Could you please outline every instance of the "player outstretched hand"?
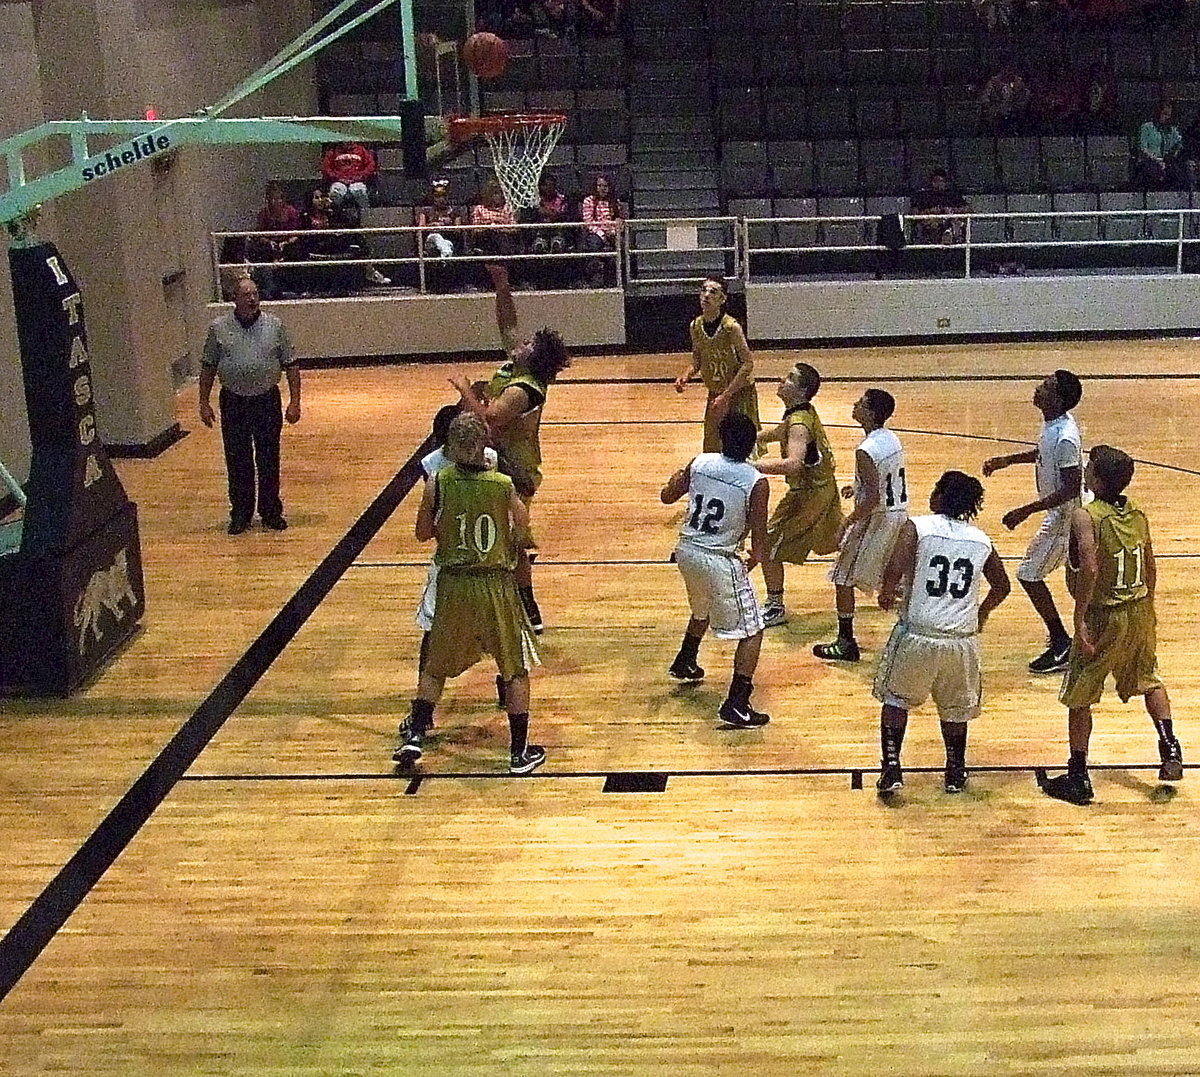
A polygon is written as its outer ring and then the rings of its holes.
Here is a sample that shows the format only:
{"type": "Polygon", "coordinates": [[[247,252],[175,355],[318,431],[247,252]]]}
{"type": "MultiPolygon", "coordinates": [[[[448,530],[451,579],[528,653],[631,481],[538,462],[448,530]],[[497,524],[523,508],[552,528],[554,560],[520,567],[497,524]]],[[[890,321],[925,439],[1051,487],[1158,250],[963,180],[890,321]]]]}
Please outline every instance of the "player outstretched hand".
{"type": "Polygon", "coordinates": [[[213,408],[209,402],[205,401],[201,401],[199,405],[199,417],[202,423],[209,428],[213,428],[215,421],[215,413],[213,408]]]}
{"type": "Polygon", "coordinates": [[[1002,517],[1002,523],[1008,530],[1013,530],[1022,524],[1030,515],[1029,509],[1023,507],[1019,507],[1011,510],[1002,517]]]}
{"type": "Polygon", "coordinates": [[[854,488],[852,484],[848,484],[841,487],[840,494],[843,499],[850,499],[854,494],[854,488]]]}
{"type": "Polygon", "coordinates": [[[685,390],[685,388],[689,379],[687,374],[681,374],[675,379],[674,386],[676,392],[682,394],[685,390]]]}
{"type": "Polygon", "coordinates": [[[1093,658],[1096,653],[1096,645],[1085,626],[1077,623],[1075,627],[1075,634],[1073,646],[1077,646],[1083,658],[1093,658]]]}
{"type": "Polygon", "coordinates": [[[984,477],[988,477],[1007,466],[1007,460],[1003,457],[993,457],[988,459],[983,463],[982,472],[984,477]]]}

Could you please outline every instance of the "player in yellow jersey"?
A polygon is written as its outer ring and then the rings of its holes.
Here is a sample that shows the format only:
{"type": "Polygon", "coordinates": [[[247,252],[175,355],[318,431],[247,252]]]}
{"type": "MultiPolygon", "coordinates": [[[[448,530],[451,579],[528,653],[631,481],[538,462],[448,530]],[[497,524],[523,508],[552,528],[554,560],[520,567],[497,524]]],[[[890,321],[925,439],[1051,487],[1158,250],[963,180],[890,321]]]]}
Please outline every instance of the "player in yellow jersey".
{"type": "Polygon", "coordinates": [[[1094,794],[1087,769],[1087,755],[1092,727],[1091,706],[1100,700],[1108,674],[1113,674],[1121,701],[1141,694],[1159,737],[1160,781],[1173,782],[1183,779],[1182,750],[1174,734],[1169,698],[1157,671],[1155,602],[1156,568],[1149,526],[1145,514],[1122,494],[1133,476],[1134,462],[1126,453],[1103,444],[1092,449],[1083,479],[1096,496],[1090,504],[1073,509],[1070,525],[1068,579],[1075,602],[1074,639],[1059,700],[1068,707],[1069,759],[1067,773],[1042,782],[1042,788],[1050,796],[1076,804],[1090,804],[1094,794]]]}
{"type": "Polygon", "coordinates": [[[776,393],[785,405],[783,420],[774,429],[759,436],[759,447],[777,441],[781,443],[782,460],[756,463],[762,474],[785,476],[789,490],[776,506],[767,527],[767,557],[761,562],[768,598],[762,615],[765,627],[786,624],[784,604],[784,563],[804,564],[810,553],[827,554],[837,550],[842,518],[832,452],[821,421],[811,402],[822,384],[819,373],[808,363],[798,363],[780,383],[776,393]]]}
{"type": "Polygon", "coordinates": [[[425,657],[409,717],[401,727],[402,742],[392,757],[402,768],[410,768],[422,758],[423,738],[433,723],[433,711],[442,694],[446,679],[460,675],[486,654],[493,656],[505,685],[505,703],[510,725],[510,773],[526,775],[545,761],[545,749],[528,743],[529,667],[538,660],[531,630],[513,581],[519,552],[528,542],[528,513],[510,478],[488,468],[485,456],[488,429],[478,417],[463,413],[451,423],[446,447],[451,464],[436,473],[425,487],[414,530],[419,541],[437,540],[435,559],[439,571],[433,621],[428,634],[425,657]]]}
{"type": "Polygon", "coordinates": [[[703,282],[700,294],[701,314],[690,323],[692,361],[677,377],[674,384],[677,393],[682,393],[691,378],[699,374],[708,392],[705,414],[702,452],[721,452],[719,425],[722,418],[732,411],[741,412],[753,420],[756,430],[760,429],[757,392],[754,381],[753,363],[744,332],[736,320],[725,312],[727,289],[723,278],[709,276],[703,282]]]}
{"type": "MultiPolygon", "coordinates": [[[[517,334],[517,314],[506,269],[497,265],[489,265],[488,270],[496,287],[496,318],[507,360],[496,372],[483,394],[478,394],[465,376],[452,377],[451,382],[461,394],[465,408],[484,419],[489,429],[491,443],[501,454],[501,471],[508,465],[513,472],[527,478],[535,491],[541,482],[540,421],[549,386],[571,362],[560,334],[548,327],[541,328],[529,339],[522,341],[517,334]]],[[[526,550],[521,550],[516,569],[516,584],[531,624],[537,634],[543,630],[542,616],[533,593],[530,556],[526,550]]]]}

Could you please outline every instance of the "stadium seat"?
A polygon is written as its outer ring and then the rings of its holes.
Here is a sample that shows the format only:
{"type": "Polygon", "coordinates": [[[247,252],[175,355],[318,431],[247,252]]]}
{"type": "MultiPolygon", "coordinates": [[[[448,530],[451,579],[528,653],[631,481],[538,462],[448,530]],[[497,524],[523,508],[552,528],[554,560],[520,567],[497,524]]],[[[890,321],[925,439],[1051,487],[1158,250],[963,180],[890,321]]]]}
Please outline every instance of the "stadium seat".
{"type": "Polygon", "coordinates": [[[885,140],[865,140],[860,143],[860,158],[862,190],[869,195],[901,195],[907,190],[905,170],[905,158],[904,143],[898,139],[885,140]]]}
{"type": "Polygon", "coordinates": [[[1087,183],[1085,150],[1083,140],[1078,137],[1049,137],[1041,139],[1042,165],[1046,186],[1054,193],[1077,191],[1085,187],[1087,183]]]}
{"type": "Polygon", "coordinates": [[[807,101],[807,91],[804,87],[777,85],[765,88],[762,110],[762,131],[768,138],[781,139],[795,139],[807,133],[809,124],[807,101]]]}
{"type": "MultiPolygon", "coordinates": [[[[908,191],[915,191],[927,186],[932,171],[939,168],[951,170],[951,160],[948,140],[942,138],[931,138],[927,139],[907,139],[906,144],[908,191]]],[[[951,174],[952,184],[957,184],[957,177],[951,174]]]]}
{"type": "Polygon", "coordinates": [[[718,124],[721,137],[725,139],[754,139],[763,136],[763,118],[758,86],[724,87],[718,90],[718,124]]]}
{"type": "Polygon", "coordinates": [[[858,160],[858,143],[853,140],[828,140],[814,143],[815,169],[815,186],[818,193],[826,196],[849,195],[859,189],[858,160]]]}
{"type": "MultiPolygon", "coordinates": [[[[1143,237],[1144,231],[1141,216],[1129,216],[1101,217],[1101,228],[1105,239],[1112,240],[1138,240],[1143,237]]],[[[1099,196],[1098,205],[1099,211],[1123,211],[1144,209],[1144,195],[1139,192],[1117,191],[1119,192],[1102,192],[1099,196]]]]}
{"type": "Polygon", "coordinates": [[[895,102],[891,96],[865,96],[860,94],[855,101],[855,127],[859,138],[879,138],[894,137],[898,132],[895,102]]]}
{"type": "MultiPolygon", "coordinates": [[[[1060,240],[1084,243],[1099,238],[1099,219],[1094,216],[1067,218],[1056,218],[1054,222],[1054,230],[1060,240]]],[[[1083,213],[1094,212],[1098,207],[1097,197],[1094,193],[1075,192],[1071,193],[1055,193],[1052,199],[1055,212],[1083,213]]]]}
{"type": "MultiPolygon", "coordinates": [[[[727,203],[727,214],[731,216],[753,220],[772,217],[772,202],[768,199],[751,198],[753,199],[730,199],[727,203]]],[[[769,223],[751,226],[749,237],[751,248],[771,247],[774,241],[774,225],[769,223]]]]}
{"type": "Polygon", "coordinates": [[[887,49],[856,49],[847,52],[846,67],[850,82],[858,86],[885,86],[891,84],[890,55],[887,49]]]}
{"type": "Polygon", "coordinates": [[[858,217],[856,221],[823,221],[822,226],[823,242],[825,246],[838,247],[863,246],[867,243],[866,228],[867,221],[863,215],[865,206],[861,198],[844,197],[818,198],[818,213],[822,218],[841,217],[858,217]]]}
{"type": "Polygon", "coordinates": [[[783,197],[806,197],[814,190],[814,156],[812,143],[797,141],[783,141],[769,143],[769,157],[773,173],[773,184],[776,195],[783,197]]]}
{"type": "MultiPolygon", "coordinates": [[[[972,243],[1003,243],[1008,241],[1008,230],[1004,217],[990,219],[974,219],[970,224],[972,243]]],[[[1007,211],[1006,200],[1003,195],[993,194],[985,194],[972,197],[969,201],[969,211],[976,214],[1003,213],[1007,211]]]]}
{"type": "Polygon", "coordinates": [[[869,0],[858,0],[845,5],[842,18],[842,30],[843,40],[849,49],[883,49],[887,43],[885,12],[886,4],[869,0]]]}
{"type": "Polygon", "coordinates": [[[1043,186],[1040,171],[1040,164],[1037,139],[1032,137],[1006,138],[997,139],[997,160],[1001,183],[1005,191],[1011,194],[1024,194],[1040,190],[1043,186]]]}
{"type": "MultiPolygon", "coordinates": [[[[821,241],[817,223],[809,223],[776,224],[776,241],[780,246],[797,247],[816,246],[821,241]]],[[[817,204],[814,198],[782,198],[774,200],[773,209],[775,218],[806,217],[815,217],[817,213],[817,204]]]]}
{"type": "Polygon", "coordinates": [[[957,187],[964,192],[993,193],[999,190],[1000,184],[996,161],[994,141],[989,137],[951,138],[951,152],[953,163],[952,174],[957,187]]]}
{"type": "Polygon", "coordinates": [[[1086,142],[1088,184],[1094,189],[1102,191],[1119,191],[1129,186],[1131,158],[1129,140],[1122,136],[1089,136],[1086,142]]]}
{"type": "Polygon", "coordinates": [[[936,90],[928,87],[898,87],[897,100],[897,133],[904,136],[922,138],[942,135],[944,130],[941,111],[936,90]]]}
{"type": "MultiPolygon", "coordinates": [[[[1169,211],[1189,210],[1191,206],[1190,191],[1151,191],[1146,193],[1145,200],[1146,209],[1168,211],[1156,216],[1148,216],[1145,220],[1145,232],[1150,238],[1161,239],[1175,239],[1179,238],[1180,224],[1178,213],[1169,211]]],[[[1188,230],[1188,221],[1185,213],[1184,228],[1185,235],[1188,230]]]]}
{"type": "MultiPolygon", "coordinates": [[[[1051,237],[1051,228],[1050,218],[1009,218],[1009,233],[1014,242],[1036,243],[1048,241],[1051,237]]],[[[1007,211],[1011,213],[1049,213],[1052,208],[1051,195],[1044,193],[1009,194],[1007,201],[1007,211]]]]}
{"type": "Polygon", "coordinates": [[[853,133],[854,125],[851,107],[852,103],[850,92],[834,87],[827,87],[814,94],[809,112],[808,131],[814,140],[846,137],[853,133]]]}

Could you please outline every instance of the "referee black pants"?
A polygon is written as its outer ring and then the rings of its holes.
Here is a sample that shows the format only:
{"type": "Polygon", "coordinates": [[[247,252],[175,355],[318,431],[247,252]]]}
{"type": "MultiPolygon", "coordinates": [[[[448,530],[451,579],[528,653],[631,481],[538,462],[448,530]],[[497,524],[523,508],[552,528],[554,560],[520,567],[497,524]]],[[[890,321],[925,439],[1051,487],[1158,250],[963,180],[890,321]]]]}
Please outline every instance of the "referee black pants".
{"type": "Polygon", "coordinates": [[[265,393],[255,396],[240,396],[222,387],[219,396],[222,436],[228,476],[228,487],[232,521],[248,523],[254,514],[256,502],[260,516],[266,521],[282,517],[283,508],[280,496],[280,448],[283,417],[280,390],[275,386],[265,393]]]}

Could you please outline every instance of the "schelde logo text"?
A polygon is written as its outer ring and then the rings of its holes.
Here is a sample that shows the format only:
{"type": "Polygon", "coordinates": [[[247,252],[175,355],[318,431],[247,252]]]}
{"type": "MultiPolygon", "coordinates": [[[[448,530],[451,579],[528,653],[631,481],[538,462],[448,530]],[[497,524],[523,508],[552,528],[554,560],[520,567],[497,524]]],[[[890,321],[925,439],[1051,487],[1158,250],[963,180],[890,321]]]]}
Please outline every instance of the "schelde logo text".
{"type": "Polygon", "coordinates": [[[82,179],[86,182],[111,174],[126,166],[156,155],[170,148],[171,139],[166,134],[146,134],[109,150],[101,157],[94,158],[92,163],[81,170],[82,179]]]}

